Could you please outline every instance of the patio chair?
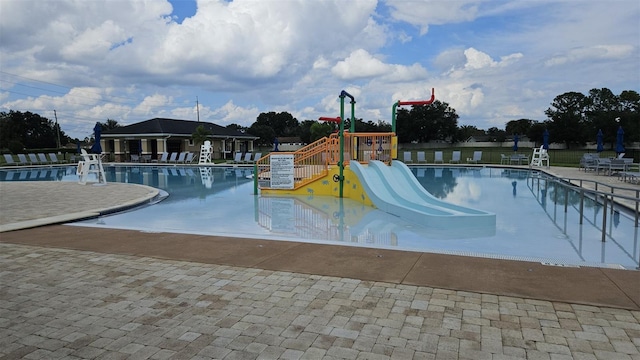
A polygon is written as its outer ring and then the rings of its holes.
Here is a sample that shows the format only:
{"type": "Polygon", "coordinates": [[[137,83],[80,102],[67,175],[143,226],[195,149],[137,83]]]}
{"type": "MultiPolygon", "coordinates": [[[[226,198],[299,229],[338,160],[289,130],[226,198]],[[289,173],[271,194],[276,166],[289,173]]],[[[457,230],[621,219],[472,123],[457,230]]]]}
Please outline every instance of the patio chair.
{"type": "Polygon", "coordinates": [[[434,163],[443,163],[443,152],[441,151],[435,151],[434,154],[434,163]]]}
{"type": "Polygon", "coordinates": [[[412,154],[410,151],[407,151],[403,152],[403,161],[405,164],[412,163],[413,163],[412,154]]]}
{"type": "Polygon", "coordinates": [[[609,169],[608,171],[609,175],[613,175],[614,173],[618,173],[623,172],[627,170],[627,165],[624,159],[620,158],[615,158],[617,159],[611,159],[610,163],[609,164],[609,169]]]}
{"type": "Polygon", "coordinates": [[[38,160],[39,160],[41,164],[48,164],[52,162],[46,157],[47,156],[43,153],[39,153],[37,154],[38,160]]]}
{"type": "Polygon", "coordinates": [[[5,165],[18,165],[13,158],[12,154],[4,154],[5,161],[5,165]]]}
{"type": "Polygon", "coordinates": [[[426,164],[427,163],[424,151],[418,151],[417,154],[417,163],[422,163],[426,164]]]}
{"type": "Polygon", "coordinates": [[[579,168],[585,170],[583,171],[591,170],[595,170],[595,165],[597,165],[597,159],[599,158],[599,154],[595,153],[596,154],[590,153],[584,153],[581,159],[579,164],[579,168]]]}
{"type": "Polygon", "coordinates": [[[244,163],[251,163],[252,152],[251,154],[251,152],[247,152],[247,154],[246,152],[242,161],[244,163]]]}
{"type": "Polygon", "coordinates": [[[172,152],[169,157],[168,162],[171,163],[176,163],[178,154],[177,152],[172,152]]]}
{"type": "Polygon", "coordinates": [[[468,158],[467,161],[469,163],[473,163],[477,164],[481,161],[482,155],[482,151],[474,151],[473,156],[472,158],[468,158]]]}
{"type": "Polygon", "coordinates": [[[136,154],[131,154],[130,157],[131,162],[140,162],[140,156],[136,154]]]}
{"type": "Polygon", "coordinates": [[[504,164],[508,164],[510,159],[509,158],[507,155],[503,154],[501,154],[501,162],[499,162],[503,165],[504,164]]]}
{"type": "Polygon", "coordinates": [[[592,166],[598,175],[600,174],[600,171],[603,171],[605,173],[609,171],[611,162],[611,159],[607,158],[597,158],[596,161],[595,165],[592,166]]]}
{"type": "Polygon", "coordinates": [[[460,162],[461,155],[461,151],[453,151],[452,153],[452,157],[450,161],[450,163],[455,163],[459,164],[460,162]]]}

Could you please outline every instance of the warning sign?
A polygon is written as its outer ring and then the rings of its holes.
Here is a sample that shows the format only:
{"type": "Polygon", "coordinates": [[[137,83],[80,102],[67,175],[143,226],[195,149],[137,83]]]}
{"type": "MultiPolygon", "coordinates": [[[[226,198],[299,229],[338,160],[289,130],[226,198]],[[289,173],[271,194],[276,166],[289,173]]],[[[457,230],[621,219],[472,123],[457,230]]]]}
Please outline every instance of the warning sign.
{"type": "Polygon", "coordinates": [[[271,182],[270,187],[276,189],[294,189],[294,154],[272,154],[270,158],[271,182]]]}

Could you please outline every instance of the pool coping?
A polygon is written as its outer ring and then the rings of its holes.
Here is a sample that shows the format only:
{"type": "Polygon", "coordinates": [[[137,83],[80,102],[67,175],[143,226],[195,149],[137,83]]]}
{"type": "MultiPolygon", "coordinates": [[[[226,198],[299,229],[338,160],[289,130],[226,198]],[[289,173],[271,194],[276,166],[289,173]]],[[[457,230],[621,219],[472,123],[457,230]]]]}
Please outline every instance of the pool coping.
{"type": "MultiPolygon", "coordinates": [[[[22,226],[0,232],[0,243],[59,248],[115,254],[120,254],[271,270],[352,278],[368,281],[379,281],[535,299],[636,310],[640,310],[640,271],[603,268],[550,266],[544,263],[395,250],[326,245],[297,242],[167,233],[154,233],[129,230],[106,229],[58,225],[62,223],[87,217],[94,217],[105,211],[111,212],[148,202],[158,194],[159,190],[136,184],[122,184],[125,193],[120,195],[119,206],[96,207],[97,199],[89,199],[77,191],[72,191],[58,209],[57,214],[23,222],[22,226]],[[87,209],[66,214],[59,214],[65,209],[77,207],[82,203],[87,209]],[[128,191],[144,190],[152,193],[133,196],[128,191]]],[[[30,182],[34,187],[29,192],[53,192],[51,182],[30,182]]],[[[6,211],[15,206],[37,207],[40,203],[17,204],[2,200],[0,210],[6,211]]],[[[82,185],[72,182],[57,182],[75,189],[95,189],[88,185],[82,185]]],[[[105,191],[101,196],[107,196],[113,201],[114,194],[105,191]]],[[[108,185],[96,188],[109,189],[108,185]]]]}
{"type": "Polygon", "coordinates": [[[586,305],[636,310],[640,310],[640,271],[604,268],[551,266],[542,263],[394,250],[269,240],[111,229],[62,225],[50,225],[2,233],[0,243],[54,248],[212,264],[338,277],[445,289],[586,305]]]}

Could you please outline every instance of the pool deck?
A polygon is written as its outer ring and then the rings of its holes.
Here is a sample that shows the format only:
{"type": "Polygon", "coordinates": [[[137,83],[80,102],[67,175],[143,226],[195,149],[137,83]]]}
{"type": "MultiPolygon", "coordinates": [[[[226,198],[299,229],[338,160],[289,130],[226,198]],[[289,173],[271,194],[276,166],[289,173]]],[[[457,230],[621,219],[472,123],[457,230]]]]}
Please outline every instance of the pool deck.
{"type": "MultiPolygon", "coordinates": [[[[640,271],[600,268],[551,266],[538,263],[306,243],[65,226],[59,224],[150,201],[158,192],[145,186],[112,183],[102,186],[44,182],[0,183],[0,239],[0,359],[34,358],[247,359],[390,359],[501,359],[520,358],[543,359],[640,359],[640,271]]],[[[613,177],[585,173],[577,169],[551,167],[548,172],[563,177],[590,179],[640,189],[638,185],[625,184],[613,177]]]]}

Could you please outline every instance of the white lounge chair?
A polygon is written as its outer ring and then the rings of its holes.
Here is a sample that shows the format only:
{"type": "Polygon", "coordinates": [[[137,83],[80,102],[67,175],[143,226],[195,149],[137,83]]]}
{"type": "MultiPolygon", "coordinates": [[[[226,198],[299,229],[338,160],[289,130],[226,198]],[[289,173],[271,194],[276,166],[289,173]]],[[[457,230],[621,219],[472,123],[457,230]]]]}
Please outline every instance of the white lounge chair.
{"type": "Polygon", "coordinates": [[[166,152],[162,152],[160,158],[155,160],[152,160],[152,162],[166,163],[168,160],[168,153],[166,152]]]}
{"type": "Polygon", "coordinates": [[[251,162],[251,163],[255,163],[256,162],[262,157],[262,153],[260,152],[258,152],[254,154],[254,157],[252,161],[251,162]]]}
{"type": "Polygon", "coordinates": [[[443,152],[441,151],[435,151],[434,154],[434,163],[443,163],[443,152]]]}
{"type": "Polygon", "coordinates": [[[427,163],[424,151],[418,151],[417,154],[417,163],[427,163]]]}
{"type": "Polygon", "coordinates": [[[474,151],[473,156],[472,158],[468,158],[467,161],[469,163],[473,163],[477,164],[481,161],[482,155],[482,151],[474,151]]]}
{"type": "Polygon", "coordinates": [[[185,158],[184,162],[185,164],[189,163],[189,164],[193,162],[194,158],[194,153],[192,152],[187,152],[186,158],[185,158]]]}
{"type": "Polygon", "coordinates": [[[28,153],[27,155],[31,164],[40,164],[40,161],[37,159],[36,154],[32,153],[28,153]]]}
{"type": "Polygon", "coordinates": [[[410,151],[407,151],[403,152],[403,161],[405,164],[409,163],[413,163],[412,154],[410,151]]]}
{"type": "MultiPolygon", "coordinates": [[[[175,161],[172,162],[179,163],[184,163],[186,158],[186,152],[180,152],[179,155],[175,161]]],[[[171,163],[171,160],[170,161],[171,163]]]]}
{"type": "Polygon", "coordinates": [[[252,153],[248,152],[246,152],[242,162],[245,163],[251,163],[251,161],[252,153]]]}
{"type": "Polygon", "coordinates": [[[50,161],[46,156],[44,153],[38,153],[37,155],[39,160],[41,164],[49,164],[50,162],[50,161]]]}
{"type": "Polygon", "coordinates": [[[57,155],[54,153],[49,153],[49,158],[50,158],[52,163],[60,164],[61,163],[66,163],[67,161],[63,159],[58,159],[57,155]]]}
{"type": "Polygon", "coordinates": [[[170,154],[168,161],[170,163],[175,163],[177,160],[178,153],[176,152],[174,152],[170,154]]]}
{"type": "Polygon", "coordinates": [[[31,163],[27,159],[25,154],[17,154],[19,160],[19,164],[22,165],[28,165],[31,163]]]}
{"type": "Polygon", "coordinates": [[[452,157],[450,161],[450,163],[455,163],[459,164],[460,162],[461,155],[461,151],[453,151],[452,153],[452,157]]]}
{"type": "Polygon", "coordinates": [[[233,163],[237,164],[242,162],[242,160],[243,154],[240,152],[236,152],[234,155],[234,159],[227,162],[232,163],[233,163]]]}
{"type": "Polygon", "coordinates": [[[4,154],[5,161],[6,165],[18,165],[13,158],[12,154],[4,154]]]}

